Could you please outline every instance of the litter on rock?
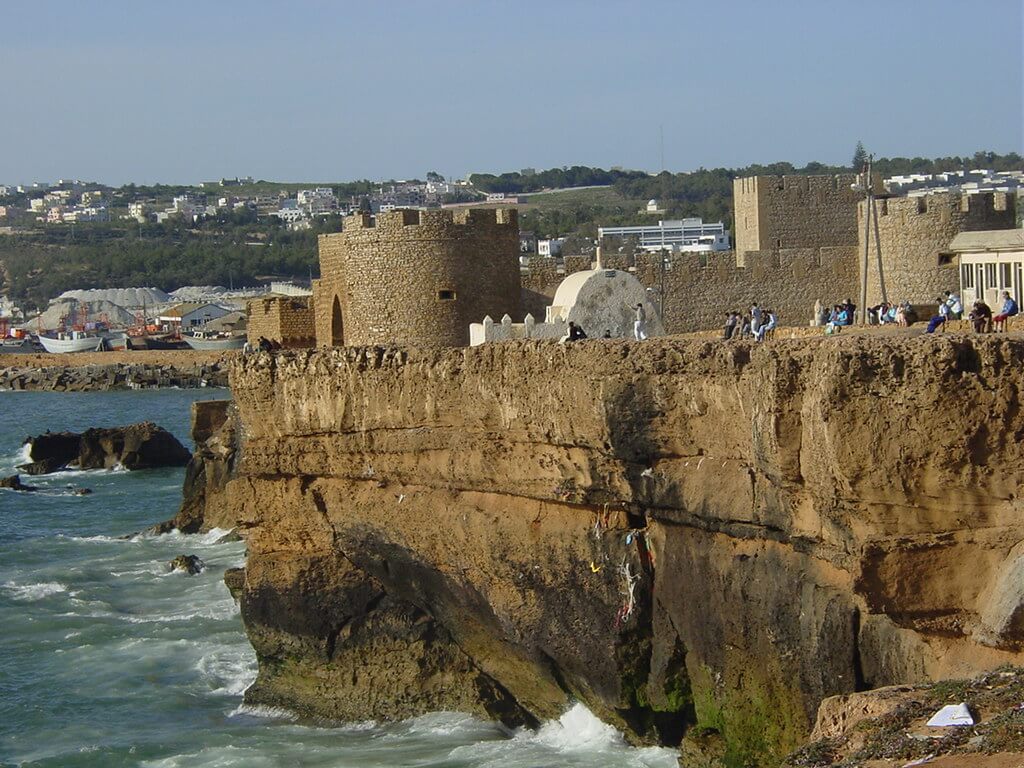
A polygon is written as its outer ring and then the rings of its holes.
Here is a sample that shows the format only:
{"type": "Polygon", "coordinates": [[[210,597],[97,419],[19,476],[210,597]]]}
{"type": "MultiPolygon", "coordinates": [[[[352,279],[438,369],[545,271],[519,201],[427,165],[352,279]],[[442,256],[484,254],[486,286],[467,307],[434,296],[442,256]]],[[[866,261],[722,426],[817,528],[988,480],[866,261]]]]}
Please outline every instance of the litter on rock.
{"type": "Polygon", "coordinates": [[[934,757],[933,753],[924,757],[904,764],[901,768],[912,768],[915,766],[919,766],[924,765],[932,761],[934,757]]]}
{"type": "Polygon", "coordinates": [[[967,726],[974,725],[974,720],[966,704],[962,702],[959,704],[953,704],[944,706],[933,715],[926,725],[932,727],[967,726]]]}

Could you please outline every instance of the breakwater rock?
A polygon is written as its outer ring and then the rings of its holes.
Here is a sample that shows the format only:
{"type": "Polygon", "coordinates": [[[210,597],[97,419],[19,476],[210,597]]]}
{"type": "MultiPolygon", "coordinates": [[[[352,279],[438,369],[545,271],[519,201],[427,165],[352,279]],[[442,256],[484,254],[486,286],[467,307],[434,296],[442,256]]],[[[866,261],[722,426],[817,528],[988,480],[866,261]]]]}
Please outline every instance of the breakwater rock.
{"type": "Polygon", "coordinates": [[[132,470],[171,466],[185,466],[190,459],[190,453],[170,432],[149,421],[122,427],[89,429],[82,433],[65,432],[45,434],[25,439],[29,449],[30,463],[19,465],[19,469],[31,475],[47,474],[70,466],[79,469],[107,469],[119,466],[132,470]]]}
{"type": "Polygon", "coordinates": [[[260,667],[247,699],[344,719],[403,717],[434,709],[459,709],[522,724],[557,716],[575,698],[637,742],[676,744],[687,732],[715,736],[729,764],[773,765],[808,735],[823,698],[881,686],[964,676],[1024,658],[1023,522],[1019,489],[1024,480],[1023,341],[1006,338],[838,338],[731,344],[667,339],[644,342],[512,343],[468,349],[343,349],[251,355],[232,364],[231,385],[243,440],[217,499],[217,512],[240,528],[249,546],[241,597],[242,615],[260,667]]]}
{"type": "Polygon", "coordinates": [[[51,391],[88,391],[169,387],[192,388],[209,386],[224,387],[228,384],[227,362],[239,352],[199,352],[191,350],[114,352],[65,354],[13,354],[0,356],[0,390],[51,391]]]}

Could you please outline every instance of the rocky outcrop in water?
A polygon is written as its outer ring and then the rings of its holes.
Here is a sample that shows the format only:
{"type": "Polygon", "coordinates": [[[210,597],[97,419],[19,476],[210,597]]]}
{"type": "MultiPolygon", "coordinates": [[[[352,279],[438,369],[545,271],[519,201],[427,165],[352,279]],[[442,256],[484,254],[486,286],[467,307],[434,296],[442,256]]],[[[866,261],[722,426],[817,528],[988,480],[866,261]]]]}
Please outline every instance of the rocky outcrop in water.
{"type": "Polygon", "coordinates": [[[172,519],[159,524],[151,530],[157,534],[177,529],[184,533],[196,533],[218,527],[235,528],[235,521],[228,507],[221,499],[226,486],[234,471],[239,439],[237,416],[230,400],[195,401],[192,405],[192,435],[194,450],[188,461],[183,488],[183,500],[178,512],[172,519]]]}
{"type": "Polygon", "coordinates": [[[201,559],[195,555],[182,554],[177,556],[170,561],[168,566],[171,571],[180,571],[188,575],[196,575],[200,573],[205,569],[205,565],[201,559]]]}
{"type": "Polygon", "coordinates": [[[33,492],[39,490],[37,486],[33,486],[25,484],[22,482],[19,475],[13,475],[4,478],[0,478],[0,488],[4,488],[17,491],[26,492],[33,492]]]}
{"type": "Polygon", "coordinates": [[[807,735],[823,698],[873,687],[963,675],[1024,658],[1024,594],[1019,589],[1024,417],[1020,409],[1024,342],[1002,338],[867,339],[850,337],[749,345],[694,341],[588,342],[567,346],[530,341],[456,350],[346,349],[253,356],[236,362],[231,381],[244,439],[218,501],[220,516],[242,527],[249,550],[241,601],[243,618],[261,668],[247,699],[345,719],[401,717],[441,708],[488,714],[514,724],[557,716],[574,697],[637,742],[675,744],[694,725],[717,738],[731,764],[775,764],[807,735]]]}
{"type": "Polygon", "coordinates": [[[29,445],[29,463],[19,466],[20,470],[32,475],[46,474],[68,467],[79,469],[107,469],[119,466],[131,470],[186,465],[192,455],[169,431],[150,422],[142,422],[122,427],[89,429],[82,433],[65,432],[52,433],[26,438],[25,443],[29,445]]]}

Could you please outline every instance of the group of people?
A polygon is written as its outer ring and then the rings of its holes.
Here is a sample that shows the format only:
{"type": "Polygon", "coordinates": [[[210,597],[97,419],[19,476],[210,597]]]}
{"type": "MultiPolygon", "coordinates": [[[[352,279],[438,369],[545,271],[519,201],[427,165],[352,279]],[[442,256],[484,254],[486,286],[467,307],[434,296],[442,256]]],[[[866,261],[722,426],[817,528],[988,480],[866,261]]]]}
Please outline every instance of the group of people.
{"type": "Polygon", "coordinates": [[[755,302],[748,313],[744,314],[734,311],[725,312],[725,322],[723,330],[723,340],[752,338],[757,341],[761,341],[771,338],[778,323],[777,313],[769,308],[763,309],[755,302]]]}
{"type": "Polygon", "coordinates": [[[827,334],[837,333],[844,327],[853,325],[855,319],[856,305],[848,297],[845,302],[832,305],[830,309],[829,305],[822,305],[820,301],[816,302],[815,309],[815,325],[824,326],[827,334]]]}
{"type": "Polygon", "coordinates": [[[903,327],[908,327],[918,320],[917,312],[908,300],[901,303],[883,302],[868,309],[868,322],[872,325],[884,325],[891,324],[903,327]]]}
{"type": "MultiPolygon", "coordinates": [[[[975,333],[984,333],[1005,331],[1008,318],[1017,315],[1020,311],[1017,303],[1005,289],[1002,293],[1003,301],[1000,312],[994,315],[990,306],[983,300],[975,301],[968,316],[975,333]]],[[[930,319],[927,330],[928,333],[933,333],[948,321],[961,319],[963,315],[963,307],[959,297],[954,293],[946,292],[943,297],[938,297],[938,313],[930,319]]]]}

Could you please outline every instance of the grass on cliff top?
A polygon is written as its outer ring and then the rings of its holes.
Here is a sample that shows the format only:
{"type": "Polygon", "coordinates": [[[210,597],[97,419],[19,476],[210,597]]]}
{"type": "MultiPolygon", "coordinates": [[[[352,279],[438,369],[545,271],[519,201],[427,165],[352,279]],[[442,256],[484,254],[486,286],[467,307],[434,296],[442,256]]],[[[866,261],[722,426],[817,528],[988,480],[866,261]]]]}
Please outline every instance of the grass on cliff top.
{"type": "Polygon", "coordinates": [[[890,713],[860,722],[842,737],[817,741],[806,745],[788,757],[783,766],[810,768],[822,766],[854,767],[872,759],[914,760],[929,755],[935,756],[978,753],[1024,752],[1024,668],[1007,666],[973,679],[943,681],[908,692],[906,700],[890,713]],[[942,706],[966,701],[977,724],[971,727],[927,728],[924,723],[942,706]]]}

